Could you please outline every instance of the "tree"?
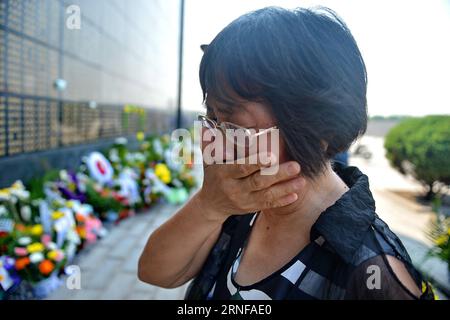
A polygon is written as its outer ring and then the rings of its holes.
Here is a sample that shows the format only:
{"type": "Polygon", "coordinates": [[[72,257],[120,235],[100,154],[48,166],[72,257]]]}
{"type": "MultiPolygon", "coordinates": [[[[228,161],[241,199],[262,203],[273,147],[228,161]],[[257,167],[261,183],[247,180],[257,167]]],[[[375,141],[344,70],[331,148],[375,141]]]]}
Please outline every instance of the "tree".
{"type": "Polygon", "coordinates": [[[439,184],[450,185],[450,116],[446,115],[434,115],[420,118],[412,118],[406,119],[390,130],[385,139],[384,145],[387,152],[387,157],[392,165],[403,174],[410,174],[427,187],[427,193],[424,199],[429,200],[434,199],[435,193],[435,189],[439,184]]]}

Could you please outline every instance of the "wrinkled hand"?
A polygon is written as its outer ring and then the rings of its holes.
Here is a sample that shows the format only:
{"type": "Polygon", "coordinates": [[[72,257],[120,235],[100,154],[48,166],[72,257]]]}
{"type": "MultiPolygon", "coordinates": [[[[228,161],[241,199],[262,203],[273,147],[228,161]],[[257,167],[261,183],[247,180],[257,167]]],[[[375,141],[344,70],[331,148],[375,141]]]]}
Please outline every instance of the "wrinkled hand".
{"type": "Polygon", "coordinates": [[[272,175],[261,175],[261,169],[270,165],[275,165],[273,161],[267,165],[259,162],[255,164],[250,164],[249,158],[245,158],[245,164],[223,164],[214,164],[204,167],[204,179],[202,187],[196,196],[201,210],[204,211],[208,219],[223,221],[230,215],[242,214],[272,208],[286,206],[294,202],[298,199],[298,194],[305,182],[304,178],[299,176],[301,169],[299,164],[294,161],[289,161],[279,165],[278,171],[272,175]]]}

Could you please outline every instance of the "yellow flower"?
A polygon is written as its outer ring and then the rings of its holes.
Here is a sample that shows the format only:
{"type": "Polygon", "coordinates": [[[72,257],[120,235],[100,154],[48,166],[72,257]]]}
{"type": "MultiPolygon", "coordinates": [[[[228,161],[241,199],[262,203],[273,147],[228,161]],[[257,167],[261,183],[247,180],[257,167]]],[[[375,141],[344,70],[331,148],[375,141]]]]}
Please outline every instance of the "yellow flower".
{"type": "Polygon", "coordinates": [[[125,105],[124,108],[124,112],[126,113],[130,113],[131,109],[132,109],[130,105],[125,105]]]}
{"type": "Polygon", "coordinates": [[[18,181],[16,181],[16,182],[12,184],[11,189],[13,189],[18,190],[23,189],[23,185],[22,182],[18,181]]]}
{"type": "Polygon", "coordinates": [[[435,241],[436,245],[439,246],[443,245],[447,242],[449,237],[448,234],[446,234],[439,236],[435,241]]]}
{"type": "Polygon", "coordinates": [[[136,137],[138,141],[143,141],[145,137],[145,136],[144,132],[140,131],[138,133],[137,131],[136,137]]]}
{"type": "Polygon", "coordinates": [[[60,211],[54,211],[52,214],[52,219],[55,220],[62,218],[64,215],[64,213],[60,211]]]}
{"type": "Polygon", "coordinates": [[[156,164],[155,169],[155,175],[163,182],[167,184],[171,182],[171,175],[170,171],[167,166],[167,165],[163,163],[158,163],[160,164],[156,164]]]}
{"type": "Polygon", "coordinates": [[[447,235],[449,235],[450,237],[450,226],[447,231],[447,235]]]}
{"type": "Polygon", "coordinates": [[[44,250],[44,245],[42,243],[36,242],[37,243],[33,243],[27,246],[27,249],[29,253],[40,252],[44,250]]]}
{"type": "Polygon", "coordinates": [[[49,252],[48,251],[47,257],[52,260],[56,260],[56,259],[58,256],[58,252],[57,250],[53,250],[49,252]]]}
{"type": "Polygon", "coordinates": [[[86,235],[87,235],[86,229],[82,227],[78,227],[77,230],[79,237],[83,239],[86,239],[86,235]]]}
{"type": "Polygon", "coordinates": [[[66,202],[66,206],[69,208],[72,208],[74,206],[74,202],[70,200],[66,202]]]}
{"type": "Polygon", "coordinates": [[[170,136],[167,134],[165,134],[161,137],[161,141],[164,143],[169,143],[170,141],[170,136]]]}
{"type": "Polygon", "coordinates": [[[422,293],[425,293],[427,289],[427,286],[425,282],[423,280],[422,283],[422,293]]]}
{"type": "Polygon", "coordinates": [[[438,300],[440,299],[436,292],[436,291],[432,286],[430,283],[425,283],[427,282],[422,281],[422,293],[425,293],[427,290],[429,286],[430,290],[432,290],[434,296],[434,300],[438,300]]]}
{"type": "Polygon", "coordinates": [[[62,251],[60,250],[52,250],[47,254],[47,258],[57,262],[61,261],[64,257],[64,255],[62,251]]]}
{"type": "Polygon", "coordinates": [[[0,192],[0,198],[3,198],[8,199],[10,195],[10,191],[7,189],[1,189],[0,192]]]}
{"type": "Polygon", "coordinates": [[[40,236],[43,232],[43,228],[41,224],[35,224],[37,225],[33,225],[30,229],[30,233],[35,236],[40,236]]]}
{"type": "Polygon", "coordinates": [[[147,141],[144,141],[141,145],[141,149],[144,150],[145,150],[149,149],[150,145],[151,144],[147,141]]]}

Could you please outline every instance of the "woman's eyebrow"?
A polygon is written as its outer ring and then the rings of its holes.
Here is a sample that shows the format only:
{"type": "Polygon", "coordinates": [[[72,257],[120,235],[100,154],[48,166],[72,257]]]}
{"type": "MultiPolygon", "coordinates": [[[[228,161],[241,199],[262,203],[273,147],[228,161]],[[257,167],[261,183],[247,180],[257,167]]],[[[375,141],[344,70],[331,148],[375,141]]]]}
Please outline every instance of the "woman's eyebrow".
{"type": "Polygon", "coordinates": [[[229,104],[225,104],[217,103],[210,104],[210,100],[209,102],[207,98],[203,104],[207,109],[211,109],[213,111],[212,105],[214,105],[217,110],[218,111],[224,114],[231,114],[232,112],[233,105],[229,104]]]}

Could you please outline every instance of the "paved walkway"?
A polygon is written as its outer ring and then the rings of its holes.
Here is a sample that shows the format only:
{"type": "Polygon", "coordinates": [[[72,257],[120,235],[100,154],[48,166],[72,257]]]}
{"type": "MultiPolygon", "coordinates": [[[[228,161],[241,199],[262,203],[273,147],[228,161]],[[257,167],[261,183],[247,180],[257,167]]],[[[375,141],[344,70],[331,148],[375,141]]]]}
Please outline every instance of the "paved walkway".
{"type": "MultiPolygon", "coordinates": [[[[105,238],[82,251],[75,259],[74,264],[79,266],[81,271],[81,290],[69,290],[64,283],[46,299],[73,300],[120,300],[124,299],[137,300],[164,300],[178,300],[183,299],[189,283],[174,289],[166,289],[150,285],[140,281],[137,277],[137,267],[139,257],[151,233],[155,230],[176,212],[181,206],[165,204],[157,204],[146,212],[140,213],[124,220],[118,225],[113,227],[105,238]]],[[[194,164],[192,172],[198,182],[203,180],[203,170],[201,164],[194,164]]],[[[201,153],[199,148],[195,148],[195,152],[201,153]]]]}

